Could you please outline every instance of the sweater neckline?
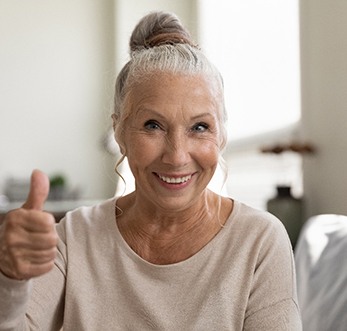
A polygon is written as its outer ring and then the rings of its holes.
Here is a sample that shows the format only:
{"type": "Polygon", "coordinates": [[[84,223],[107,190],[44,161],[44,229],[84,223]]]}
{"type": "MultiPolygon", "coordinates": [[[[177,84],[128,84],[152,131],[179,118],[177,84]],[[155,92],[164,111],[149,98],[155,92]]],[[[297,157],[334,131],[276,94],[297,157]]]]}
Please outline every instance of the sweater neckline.
{"type": "Polygon", "coordinates": [[[115,197],[117,198],[112,199],[112,209],[113,217],[109,218],[112,219],[112,223],[116,238],[117,243],[120,247],[123,252],[134,262],[145,266],[149,268],[160,269],[170,269],[175,268],[184,267],[188,265],[196,263],[205,256],[207,255],[220,243],[227,232],[236,216],[240,207],[240,203],[234,200],[233,201],[233,208],[229,216],[224,225],[218,233],[203,247],[196,253],[188,258],[179,262],[174,263],[170,264],[155,264],[148,261],[144,259],[135,252],[128,244],[125,240],[120,232],[117,221],[116,213],[115,212],[116,208],[116,204],[119,197],[115,197]]]}

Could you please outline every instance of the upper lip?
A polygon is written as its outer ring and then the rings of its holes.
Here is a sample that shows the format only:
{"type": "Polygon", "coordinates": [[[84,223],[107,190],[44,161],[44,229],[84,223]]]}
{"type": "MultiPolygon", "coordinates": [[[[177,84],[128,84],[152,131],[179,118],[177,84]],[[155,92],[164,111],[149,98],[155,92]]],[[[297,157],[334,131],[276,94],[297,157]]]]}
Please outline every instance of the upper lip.
{"type": "Polygon", "coordinates": [[[191,179],[194,174],[194,173],[177,174],[155,173],[160,179],[166,182],[171,183],[176,183],[176,184],[185,182],[191,179]]]}
{"type": "Polygon", "coordinates": [[[160,177],[175,178],[181,178],[189,176],[193,176],[195,174],[193,173],[176,174],[161,173],[157,172],[155,172],[156,175],[160,177]]]}

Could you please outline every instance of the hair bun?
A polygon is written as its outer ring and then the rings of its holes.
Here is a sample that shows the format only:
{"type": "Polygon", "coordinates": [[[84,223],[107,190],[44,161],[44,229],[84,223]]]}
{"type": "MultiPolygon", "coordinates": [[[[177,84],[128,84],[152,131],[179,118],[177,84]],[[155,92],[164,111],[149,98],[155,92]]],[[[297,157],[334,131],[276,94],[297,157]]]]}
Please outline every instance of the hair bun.
{"type": "Polygon", "coordinates": [[[130,51],[133,52],[145,48],[150,48],[166,44],[174,45],[179,43],[188,44],[196,48],[189,33],[181,23],[177,16],[171,13],[159,12],[153,12],[143,17],[135,27],[130,39],[130,51]]]}

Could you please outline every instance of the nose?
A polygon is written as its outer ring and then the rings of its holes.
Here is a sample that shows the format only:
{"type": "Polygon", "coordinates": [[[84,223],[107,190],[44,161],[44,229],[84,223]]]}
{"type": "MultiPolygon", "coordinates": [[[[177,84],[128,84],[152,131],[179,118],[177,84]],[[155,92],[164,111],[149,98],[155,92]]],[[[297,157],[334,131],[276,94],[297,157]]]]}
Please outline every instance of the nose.
{"type": "Polygon", "coordinates": [[[185,165],[189,162],[190,158],[190,149],[189,138],[185,134],[180,132],[176,132],[176,133],[168,135],[165,141],[165,145],[163,151],[162,158],[162,162],[176,167],[181,167],[185,165]]]}

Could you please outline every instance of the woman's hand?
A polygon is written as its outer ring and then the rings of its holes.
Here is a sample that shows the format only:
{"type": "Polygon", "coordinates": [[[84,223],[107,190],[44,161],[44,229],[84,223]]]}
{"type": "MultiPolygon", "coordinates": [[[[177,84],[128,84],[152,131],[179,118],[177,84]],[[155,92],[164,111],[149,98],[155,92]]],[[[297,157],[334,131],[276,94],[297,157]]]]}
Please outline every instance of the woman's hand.
{"type": "Polygon", "coordinates": [[[58,237],[55,228],[55,220],[53,215],[43,211],[44,204],[49,192],[49,179],[45,174],[37,170],[34,170],[31,177],[31,182],[30,191],[26,201],[21,208],[9,212],[6,216],[0,228],[0,271],[7,277],[20,280],[27,279],[45,274],[53,268],[56,254],[56,248],[58,241],[58,237]]]}

